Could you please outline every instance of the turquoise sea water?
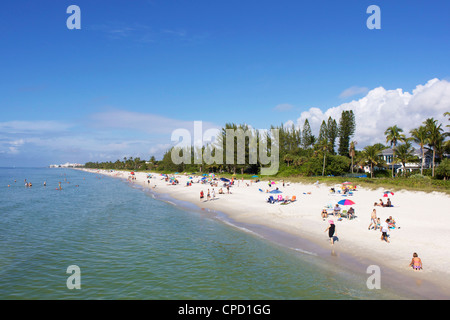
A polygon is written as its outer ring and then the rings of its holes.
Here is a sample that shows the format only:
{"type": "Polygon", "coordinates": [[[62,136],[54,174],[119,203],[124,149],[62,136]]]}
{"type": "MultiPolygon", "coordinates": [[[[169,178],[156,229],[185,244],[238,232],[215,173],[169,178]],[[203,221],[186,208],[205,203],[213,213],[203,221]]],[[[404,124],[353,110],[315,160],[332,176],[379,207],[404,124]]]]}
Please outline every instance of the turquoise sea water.
{"type": "Polygon", "coordinates": [[[0,299],[284,299],[371,299],[398,298],[395,294],[366,288],[366,279],[342,273],[323,263],[318,257],[280,246],[254,234],[227,224],[206,212],[184,209],[154,198],[150,192],[131,186],[125,181],[70,169],[26,168],[0,168],[0,299]],[[81,272],[81,289],[67,289],[66,282],[70,274],[66,273],[69,265],[77,265],[81,272]],[[24,179],[33,183],[32,188],[26,188],[24,179]],[[62,191],[56,190],[59,181],[62,185],[62,191]]]}

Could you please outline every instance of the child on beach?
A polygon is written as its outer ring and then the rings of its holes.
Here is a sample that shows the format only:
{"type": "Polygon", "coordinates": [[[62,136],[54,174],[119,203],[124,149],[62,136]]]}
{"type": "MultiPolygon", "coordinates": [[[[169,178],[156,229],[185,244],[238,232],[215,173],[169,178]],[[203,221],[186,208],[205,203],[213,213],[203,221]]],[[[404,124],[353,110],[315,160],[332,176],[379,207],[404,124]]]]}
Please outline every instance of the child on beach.
{"type": "Polygon", "coordinates": [[[381,228],[381,223],[380,218],[377,218],[376,227],[375,225],[375,230],[379,230],[377,229],[381,228]]]}
{"type": "Polygon", "coordinates": [[[420,258],[419,258],[417,253],[414,252],[413,255],[413,257],[410,264],[410,268],[411,266],[415,271],[423,269],[422,268],[422,262],[420,258]]]}

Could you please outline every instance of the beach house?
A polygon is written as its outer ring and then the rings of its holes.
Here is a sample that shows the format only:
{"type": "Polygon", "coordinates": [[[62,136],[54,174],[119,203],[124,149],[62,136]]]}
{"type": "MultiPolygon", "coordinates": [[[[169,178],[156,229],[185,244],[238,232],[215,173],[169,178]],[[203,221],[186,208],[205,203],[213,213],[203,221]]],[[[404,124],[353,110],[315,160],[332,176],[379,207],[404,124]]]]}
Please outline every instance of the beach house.
{"type": "MultiPolygon", "coordinates": [[[[421,169],[422,161],[422,151],[419,147],[418,149],[414,148],[413,155],[418,158],[416,162],[405,163],[405,168],[401,162],[394,163],[394,154],[392,148],[386,148],[380,152],[380,156],[384,161],[387,167],[374,167],[374,170],[392,170],[392,167],[394,167],[394,172],[397,174],[404,172],[402,171],[410,172],[421,169]]],[[[425,156],[423,162],[423,168],[426,169],[431,168],[432,164],[432,152],[426,149],[425,156]]],[[[370,166],[364,166],[364,172],[370,173],[370,166]]]]}

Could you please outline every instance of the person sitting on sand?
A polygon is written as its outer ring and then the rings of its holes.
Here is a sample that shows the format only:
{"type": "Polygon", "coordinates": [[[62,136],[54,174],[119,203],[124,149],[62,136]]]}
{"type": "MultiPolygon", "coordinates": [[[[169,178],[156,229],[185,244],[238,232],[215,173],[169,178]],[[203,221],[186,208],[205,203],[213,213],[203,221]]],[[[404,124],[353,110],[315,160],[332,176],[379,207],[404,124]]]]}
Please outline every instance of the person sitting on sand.
{"type": "Polygon", "coordinates": [[[389,228],[393,229],[398,228],[398,229],[400,228],[396,226],[396,222],[395,221],[392,217],[393,216],[389,216],[390,223],[389,224],[389,228]]]}
{"type": "Polygon", "coordinates": [[[422,262],[420,258],[419,258],[417,253],[414,252],[413,255],[413,257],[411,261],[410,265],[415,271],[423,269],[422,268],[422,262]]]}
{"type": "Polygon", "coordinates": [[[392,207],[392,204],[390,199],[389,197],[385,206],[386,207],[392,207]]]}
{"type": "Polygon", "coordinates": [[[334,215],[340,214],[341,209],[337,203],[334,209],[334,215]]]}
{"type": "Polygon", "coordinates": [[[354,211],[353,207],[350,207],[350,208],[347,213],[348,217],[348,219],[353,219],[354,215],[354,211]]]}
{"type": "Polygon", "coordinates": [[[384,207],[384,203],[383,202],[381,198],[379,203],[377,203],[377,206],[384,207]]]}

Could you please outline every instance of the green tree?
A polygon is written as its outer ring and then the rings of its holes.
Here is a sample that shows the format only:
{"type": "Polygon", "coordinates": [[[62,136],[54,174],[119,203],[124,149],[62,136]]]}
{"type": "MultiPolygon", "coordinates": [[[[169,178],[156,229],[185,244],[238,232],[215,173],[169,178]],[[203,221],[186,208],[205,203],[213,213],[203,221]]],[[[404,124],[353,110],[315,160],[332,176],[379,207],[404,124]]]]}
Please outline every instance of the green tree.
{"type": "Polygon", "coordinates": [[[349,156],[349,147],[351,138],[354,134],[356,128],[355,119],[354,115],[352,110],[344,110],[341,115],[338,131],[339,143],[338,154],[342,156],[349,156]]]}
{"type": "Polygon", "coordinates": [[[355,156],[355,151],[356,153],[355,147],[357,143],[356,141],[351,141],[349,151],[349,155],[351,158],[351,173],[353,173],[353,169],[354,165],[353,161],[355,156]]]}
{"type": "Polygon", "coordinates": [[[383,161],[380,156],[380,152],[384,149],[379,145],[381,144],[377,144],[370,146],[366,146],[363,150],[361,154],[361,160],[360,160],[362,165],[369,165],[370,167],[371,178],[373,178],[373,166],[382,165],[384,165],[384,161],[383,161]]]}
{"type": "Polygon", "coordinates": [[[305,119],[305,120],[302,131],[302,138],[304,150],[309,148],[314,144],[315,140],[315,138],[312,133],[310,125],[308,119],[305,119]]]}
{"type": "Polygon", "coordinates": [[[429,118],[424,121],[425,128],[426,127],[428,139],[428,145],[432,148],[433,152],[432,165],[432,177],[436,176],[435,175],[435,163],[436,151],[438,147],[439,143],[442,138],[442,136],[441,132],[443,131],[442,126],[442,124],[438,124],[438,121],[432,118],[429,118]]]}
{"type": "Polygon", "coordinates": [[[327,135],[328,141],[331,145],[331,152],[334,156],[335,152],[335,143],[336,139],[338,136],[338,129],[337,122],[330,116],[327,121],[327,135]]]}
{"type": "Polygon", "coordinates": [[[449,177],[450,179],[450,159],[444,159],[436,169],[436,176],[445,180],[447,180],[449,177]]]}
{"type": "Polygon", "coordinates": [[[419,127],[411,130],[410,133],[413,141],[419,145],[421,149],[422,154],[421,169],[421,173],[423,176],[423,170],[425,162],[425,146],[428,142],[428,135],[427,130],[425,126],[421,126],[419,127]]]}
{"type": "MultiPolygon", "coordinates": [[[[404,130],[400,128],[396,125],[394,125],[386,129],[384,133],[386,137],[386,143],[390,143],[391,147],[393,151],[393,161],[395,158],[395,152],[397,143],[405,141],[405,135],[401,133],[404,130]]],[[[394,163],[392,163],[392,177],[394,177],[394,163]]]]}
{"type": "Polygon", "coordinates": [[[331,148],[331,144],[324,138],[317,144],[318,154],[322,154],[323,158],[322,176],[326,175],[325,174],[325,170],[327,153],[329,152],[331,148]]]}
{"type": "Polygon", "coordinates": [[[320,125],[319,135],[317,140],[320,144],[323,140],[329,141],[328,138],[327,125],[325,121],[323,119],[321,126],[320,125]]]}
{"type": "Polygon", "coordinates": [[[418,161],[416,156],[414,156],[414,148],[412,148],[411,144],[407,139],[404,144],[401,144],[396,147],[396,157],[395,162],[399,162],[402,163],[403,167],[403,176],[405,175],[406,171],[406,163],[418,161]]]}

